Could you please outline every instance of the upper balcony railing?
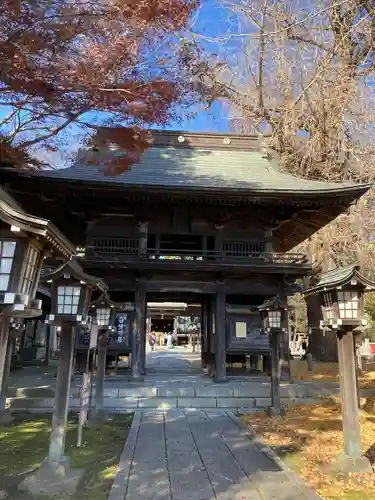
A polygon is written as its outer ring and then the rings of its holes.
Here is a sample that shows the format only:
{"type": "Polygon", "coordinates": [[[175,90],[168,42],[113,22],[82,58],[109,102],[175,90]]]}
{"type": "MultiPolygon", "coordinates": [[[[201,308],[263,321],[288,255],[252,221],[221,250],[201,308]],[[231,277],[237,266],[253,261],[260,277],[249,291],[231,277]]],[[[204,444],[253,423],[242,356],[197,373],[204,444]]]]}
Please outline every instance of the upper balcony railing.
{"type": "Polygon", "coordinates": [[[238,246],[231,244],[229,248],[225,244],[223,250],[217,250],[178,248],[179,249],[148,248],[141,252],[139,245],[139,239],[135,238],[130,238],[121,237],[117,238],[98,238],[93,240],[91,245],[88,245],[85,250],[85,258],[88,260],[106,260],[127,261],[170,262],[213,263],[218,262],[223,263],[234,263],[249,264],[254,263],[263,264],[267,263],[279,265],[294,265],[309,264],[306,255],[298,253],[283,253],[260,251],[252,251],[252,248],[258,249],[265,245],[255,243],[250,246],[240,242],[238,246]]]}

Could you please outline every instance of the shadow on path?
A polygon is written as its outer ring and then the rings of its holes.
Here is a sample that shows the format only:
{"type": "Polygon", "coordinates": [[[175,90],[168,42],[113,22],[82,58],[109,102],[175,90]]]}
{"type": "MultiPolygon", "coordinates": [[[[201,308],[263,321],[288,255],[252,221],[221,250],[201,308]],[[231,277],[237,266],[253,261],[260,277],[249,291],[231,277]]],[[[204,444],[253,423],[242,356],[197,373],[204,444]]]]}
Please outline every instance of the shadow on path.
{"type": "Polygon", "coordinates": [[[231,414],[223,412],[214,412],[171,410],[165,413],[157,412],[137,412],[134,419],[133,430],[133,438],[125,445],[124,454],[131,445],[133,450],[128,451],[128,464],[123,463],[108,500],[138,500],[209,500],[213,499],[228,500],[295,500],[318,499],[319,497],[301,481],[297,481],[266,455],[250,440],[245,430],[238,426],[231,414]]]}

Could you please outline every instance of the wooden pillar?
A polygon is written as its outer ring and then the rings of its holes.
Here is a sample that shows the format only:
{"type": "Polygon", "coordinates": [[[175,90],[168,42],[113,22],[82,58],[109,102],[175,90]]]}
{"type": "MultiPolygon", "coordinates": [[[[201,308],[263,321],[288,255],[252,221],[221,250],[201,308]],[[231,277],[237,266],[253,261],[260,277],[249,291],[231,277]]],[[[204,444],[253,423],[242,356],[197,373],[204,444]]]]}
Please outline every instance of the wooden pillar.
{"type": "Polygon", "coordinates": [[[279,336],[280,334],[275,332],[270,335],[271,355],[271,408],[269,409],[270,413],[276,415],[281,413],[280,383],[280,347],[279,336]]]}
{"type": "Polygon", "coordinates": [[[250,358],[250,369],[253,370],[258,370],[259,360],[259,356],[255,355],[251,355],[250,358]]]}
{"type": "Polygon", "coordinates": [[[348,332],[338,337],[338,353],[340,377],[340,388],[342,404],[344,443],[344,450],[345,454],[352,458],[357,458],[361,457],[360,440],[360,418],[358,404],[355,342],[353,332],[348,332]]]}
{"type": "Polygon", "coordinates": [[[211,350],[213,340],[214,328],[214,307],[213,297],[210,297],[210,300],[207,302],[206,307],[205,316],[206,316],[207,338],[207,343],[206,347],[208,352],[212,352],[212,348],[211,350]]]}
{"type": "Polygon", "coordinates": [[[265,249],[266,253],[272,253],[273,251],[273,244],[272,240],[273,236],[273,229],[269,227],[265,227],[264,231],[265,241],[265,249]]]}
{"type": "Polygon", "coordinates": [[[207,235],[203,235],[202,238],[202,251],[203,259],[206,260],[207,256],[207,235]]]}
{"type": "Polygon", "coordinates": [[[51,350],[51,344],[50,340],[51,336],[51,329],[50,325],[46,325],[46,346],[45,363],[48,367],[50,358],[51,350]]]}
{"type": "Polygon", "coordinates": [[[6,371],[7,353],[8,344],[10,341],[9,336],[10,338],[9,329],[9,320],[7,316],[4,315],[0,317],[0,388],[3,384],[3,379],[6,375],[6,371]]]}
{"type": "Polygon", "coordinates": [[[291,370],[289,350],[289,332],[279,334],[280,354],[280,379],[283,381],[290,381],[291,377],[291,370]]]}
{"type": "Polygon", "coordinates": [[[10,411],[6,407],[6,403],[8,387],[8,383],[11,364],[13,344],[10,331],[9,330],[9,334],[6,350],[5,362],[4,363],[2,380],[0,394],[0,423],[8,423],[12,420],[10,411]]]}
{"type": "Polygon", "coordinates": [[[147,254],[148,242],[148,222],[146,221],[140,221],[138,224],[139,245],[139,253],[143,254],[147,254]]]}
{"type": "Polygon", "coordinates": [[[212,295],[206,303],[206,310],[205,314],[206,318],[207,333],[206,346],[207,373],[211,376],[215,374],[214,358],[212,346],[213,346],[214,332],[214,298],[212,295]]]}
{"type": "Polygon", "coordinates": [[[142,359],[145,352],[142,345],[145,343],[145,332],[146,310],[146,294],[144,285],[137,282],[135,292],[135,321],[132,333],[132,359],[131,363],[132,379],[140,379],[142,375],[144,363],[142,359]]]}
{"type": "Polygon", "coordinates": [[[95,381],[95,387],[96,391],[95,400],[95,407],[94,411],[90,415],[90,419],[96,421],[104,421],[108,418],[104,406],[104,385],[106,364],[107,344],[107,340],[108,332],[105,330],[100,330],[98,338],[98,357],[96,374],[95,381]]]}
{"type": "Polygon", "coordinates": [[[207,305],[204,301],[201,304],[201,366],[202,370],[206,369],[207,365],[205,358],[205,354],[207,351],[207,339],[208,335],[207,328],[207,305]]]}
{"type": "Polygon", "coordinates": [[[337,333],[338,356],[340,379],[340,386],[343,423],[344,447],[344,454],[340,455],[334,465],[334,470],[345,473],[353,472],[362,473],[368,473],[373,472],[369,459],[365,456],[361,456],[360,435],[360,417],[358,401],[358,389],[356,360],[355,337],[352,331],[347,331],[337,333]]]}
{"type": "Polygon", "coordinates": [[[271,360],[271,356],[269,355],[263,355],[262,358],[263,363],[262,364],[263,373],[268,374],[266,375],[270,376],[272,375],[272,371],[271,366],[272,365],[271,360]]]}
{"type": "Polygon", "coordinates": [[[222,287],[219,286],[215,297],[215,364],[216,368],[215,373],[215,383],[227,382],[226,373],[226,312],[225,308],[226,302],[226,296],[222,287]]]}
{"type": "Polygon", "coordinates": [[[216,231],[215,238],[215,246],[216,258],[220,258],[222,257],[223,247],[223,226],[219,224],[216,224],[215,227],[216,231]]]}
{"type": "Polygon", "coordinates": [[[66,461],[64,454],[70,392],[73,358],[75,339],[75,334],[76,328],[70,324],[65,324],[62,329],[60,341],[60,354],[57,374],[54,406],[54,410],[52,420],[52,426],[50,443],[48,457],[48,463],[52,468],[59,467],[59,464],[66,461]]]}

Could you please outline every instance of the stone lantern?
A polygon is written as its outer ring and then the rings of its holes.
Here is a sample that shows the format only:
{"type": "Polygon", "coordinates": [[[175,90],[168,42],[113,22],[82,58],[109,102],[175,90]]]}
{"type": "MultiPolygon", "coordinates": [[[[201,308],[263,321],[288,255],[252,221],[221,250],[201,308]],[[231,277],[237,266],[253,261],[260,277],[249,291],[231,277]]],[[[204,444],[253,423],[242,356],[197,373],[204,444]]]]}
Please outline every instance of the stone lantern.
{"type": "Polygon", "coordinates": [[[278,295],[268,300],[258,307],[261,316],[264,332],[269,333],[271,352],[271,406],[269,409],[270,414],[282,415],[280,392],[280,379],[281,375],[280,356],[280,340],[281,335],[287,335],[288,329],[288,305],[282,301],[278,295]]]}
{"type": "Polygon", "coordinates": [[[367,458],[361,455],[360,440],[360,425],[358,385],[356,355],[356,337],[362,334],[367,323],[364,312],[363,303],[363,296],[365,292],[375,290],[375,283],[359,273],[359,265],[351,265],[334,269],[323,274],[318,283],[303,292],[303,296],[318,295],[321,302],[323,319],[320,323],[320,328],[327,328],[336,333],[337,339],[340,380],[340,388],[342,403],[344,443],[344,454],[337,460],[336,469],[344,472],[368,472],[373,471],[367,458]]]}
{"type": "Polygon", "coordinates": [[[43,275],[43,280],[51,285],[51,313],[47,315],[46,323],[61,327],[60,336],[60,353],[56,384],[55,399],[50,442],[48,457],[43,461],[37,474],[29,478],[23,486],[36,494],[38,488],[48,483],[54,482],[55,489],[61,487],[63,491],[77,484],[80,476],[78,471],[71,471],[67,474],[69,467],[68,458],[64,456],[66,430],[69,405],[70,388],[75,340],[76,326],[86,322],[92,291],[96,289],[103,293],[108,289],[102,280],[85,273],[75,258],[73,258],[56,269],[43,275]]]}

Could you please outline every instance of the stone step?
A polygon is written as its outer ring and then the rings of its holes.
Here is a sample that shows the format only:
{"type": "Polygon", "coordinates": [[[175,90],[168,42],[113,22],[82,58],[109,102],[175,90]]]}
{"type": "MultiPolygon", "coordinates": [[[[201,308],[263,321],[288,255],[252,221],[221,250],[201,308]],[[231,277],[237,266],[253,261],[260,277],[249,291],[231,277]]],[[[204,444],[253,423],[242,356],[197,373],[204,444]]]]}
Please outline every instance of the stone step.
{"type": "MultiPolygon", "coordinates": [[[[146,380],[141,382],[117,380],[112,383],[105,382],[104,395],[104,402],[106,410],[114,412],[131,411],[142,408],[149,409],[167,409],[172,408],[191,409],[209,408],[213,409],[234,408],[252,411],[257,408],[265,408],[271,404],[270,395],[270,383],[259,381],[244,382],[231,380],[226,384],[217,384],[199,381],[198,383],[166,380],[146,380]]],[[[7,405],[16,410],[48,410],[54,407],[54,388],[50,386],[41,386],[23,388],[9,387],[7,405]]],[[[282,403],[287,404],[293,403],[300,404],[317,402],[321,398],[338,397],[340,388],[332,386],[319,387],[315,385],[302,384],[282,384],[280,388],[282,403]]],[[[79,408],[80,402],[80,389],[79,384],[76,379],[72,384],[71,390],[70,407],[74,410],[79,408]]],[[[95,398],[95,386],[92,390],[92,406],[95,398]]],[[[361,391],[361,396],[366,398],[368,391],[361,391]]]]}
{"type": "MultiPolygon", "coordinates": [[[[111,398],[150,398],[154,397],[165,398],[178,398],[182,397],[195,398],[208,398],[212,397],[219,398],[250,398],[254,399],[263,398],[268,398],[270,395],[270,384],[245,384],[238,383],[217,385],[213,384],[171,384],[149,385],[142,383],[134,383],[130,382],[120,386],[114,387],[109,384],[104,387],[104,397],[111,398]]],[[[47,386],[43,387],[33,387],[23,388],[9,387],[7,395],[10,398],[47,398],[54,397],[55,391],[53,387],[47,386]]],[[[320,391],[304,386],[292,384],[280,387],[281,397],[292,398],[315,397],[319,397],[319,394],[337,394],[334,389],[320,391]]],[[[71,389],[71,398],[79,397],[80,391],[79,384],[75,384],[71,389]]],[[[95,394],[95,387],[93,387],[92,394],[95,394]]]]}
{"type": "MultiPolygon", "coordinates": [[[[111,412],[120,412],[125,410],[148,409],[156,409],[165,410],[174,408],[187,409],[219,409],[232,408],[253,410],[257,409],[265,408],[271,404],[271,399],[268,397],[257,398],[241,397],[209,397],[104,397],[104,405],[107,410],[111,412]]],[[[45,410],[52,409],[54,405],[54,401],[53,397],[40,398],[34,397],[28,397],[24,398],[8,398],[7,403],[8,407],[14,410],[25,411],[36,409],[45,410]]],[[[309,398],[291,398],[281,397],[282,404],[297,404],[316,403],[319,399],[309,398]]],[[[76,397],[71,397],[69,404],[70,410],[78,410],[80,406],[80,399],[76,397]]],[[[93,397],[90,404],[94,407],[95,401],[93,397]]]]}

